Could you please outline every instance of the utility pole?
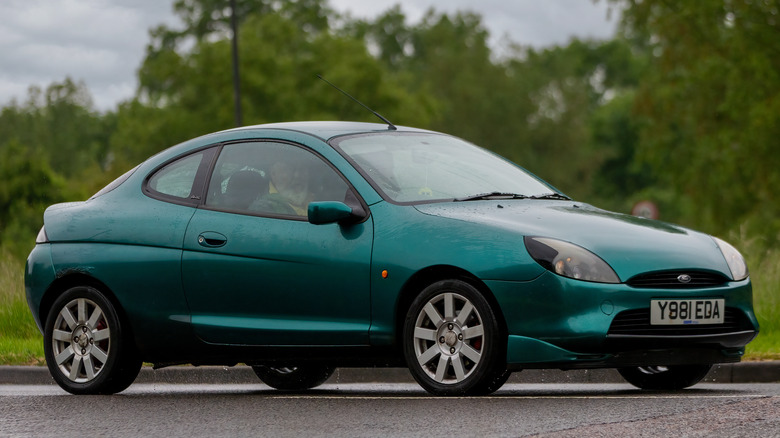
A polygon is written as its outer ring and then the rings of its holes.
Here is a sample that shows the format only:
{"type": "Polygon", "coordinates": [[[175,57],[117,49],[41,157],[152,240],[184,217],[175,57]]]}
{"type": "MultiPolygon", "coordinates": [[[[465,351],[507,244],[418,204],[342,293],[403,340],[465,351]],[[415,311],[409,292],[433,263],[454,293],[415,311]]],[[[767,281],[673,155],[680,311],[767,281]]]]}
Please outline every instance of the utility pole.
{"type": "Polygon", "coordinates": [[[236,12],[236,4],[235,0],[230,0],[231,12],[231,24],[233,36],[232,41],[232,53],[233,75],[234,92],[235,114],[235,119],[236,127],[242,126],[242,117],[239,73],[238,52],[238,39],[237,28],[238,28],[236,12]]]}

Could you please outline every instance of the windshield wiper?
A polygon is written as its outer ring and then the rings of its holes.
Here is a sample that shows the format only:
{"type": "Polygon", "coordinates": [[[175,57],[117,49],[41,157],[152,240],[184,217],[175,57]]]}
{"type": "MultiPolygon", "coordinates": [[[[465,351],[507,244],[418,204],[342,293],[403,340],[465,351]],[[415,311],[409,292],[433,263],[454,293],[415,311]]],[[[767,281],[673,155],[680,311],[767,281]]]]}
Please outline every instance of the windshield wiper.
{"type": "Polygon", "coordinates": [[[525,195],[506,192],[501,192],[495,191],[493,192],[484,193],[463,197],[453,199],[459,202],[463,201],[482,200],[505,199],[525,199],[529,197],[525,195]]]}
{"type": "Polygon", "coordinates": [[[567,196],[563,195],[559,193],[548,193],[546,194],[536,195],[528,197],[531,199],[543,199],[564,200],[570,200],[572,199],[567,196]]]}

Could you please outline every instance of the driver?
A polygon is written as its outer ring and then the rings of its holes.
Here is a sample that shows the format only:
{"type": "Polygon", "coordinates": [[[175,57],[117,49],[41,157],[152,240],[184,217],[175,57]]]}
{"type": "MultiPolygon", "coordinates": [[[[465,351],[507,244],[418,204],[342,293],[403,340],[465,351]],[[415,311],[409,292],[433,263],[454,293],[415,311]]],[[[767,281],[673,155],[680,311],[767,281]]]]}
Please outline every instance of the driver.
{"type": "Polygon", "coordinates": [[[282,202],[290,208],[284,213],[291,213],[289,209],[299,216],[307,216],[308,212],[308,205],[313,199],[311,192],[309,190],[308,178],[302,169],[293,167],[289,163],[281,162],[277,162],[271,167],[270,174],[269,194],[267,199],[282,202]]]}

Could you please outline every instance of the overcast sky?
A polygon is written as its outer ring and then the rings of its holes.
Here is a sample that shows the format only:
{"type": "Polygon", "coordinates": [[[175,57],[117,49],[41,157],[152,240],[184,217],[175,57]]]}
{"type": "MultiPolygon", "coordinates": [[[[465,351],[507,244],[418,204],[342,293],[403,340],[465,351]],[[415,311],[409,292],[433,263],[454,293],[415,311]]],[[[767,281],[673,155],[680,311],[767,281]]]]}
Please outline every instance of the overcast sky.
{"type": "MultiPolygon", "coordinates": [[[[132,97],[137,86],[136,71],[144,57],[149,28],[162,24],[177,27],[177,21],[172,12],[172,0],[0,0],[0,107],[15,99],[19,102],[26,101],[27,89],[32,85],[45,87],[68,76],[77,81],[83,80],[89,89],[96,107],[101,110],[113,109],[118,102],[132,97]]],[[[330,0],[330,4],[339,12],[347,12],[356,18],[372,18],[399,3],[410,23],[416,23],[431,6],[440,11],[470,10],[481,14],[490,33],[492,44],[497,45],[505,35],[517,43],[539,47],[565,43],[572,37],[605,39],[614,35],[617,16],[608,17],[606,0],[595,3],[590,0],[447,0],[330,0]]]]}

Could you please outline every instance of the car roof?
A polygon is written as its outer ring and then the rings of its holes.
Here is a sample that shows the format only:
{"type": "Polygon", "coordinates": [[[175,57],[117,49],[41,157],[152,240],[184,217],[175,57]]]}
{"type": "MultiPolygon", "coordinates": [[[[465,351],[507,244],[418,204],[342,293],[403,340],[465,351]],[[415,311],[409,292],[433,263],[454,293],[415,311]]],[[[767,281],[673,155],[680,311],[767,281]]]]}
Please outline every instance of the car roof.
{"type": "Polygon", "coordinates": [[[158,164],[191,150],[225,141],[256,138],[263,138],[274,132],[285,131],[292,133],[297,133],[320,139],[326,142],[335,137],[354,134],[371,133],[417,132],[422,133],[441,134],[436,132],[411,127],[397,126],[395,131],[388,128],[388,124],[357,122],[333,121],[302,121],[296,122],[270,123],[236,128],[210,133],[191,139],[168,148],[149,158],[146,162],[158,164]]]}
{"type": "MultiPolygon", "coordinates": [[[[298,122],[286,122],[265,124],[235,128],[229,130],[221,131],[216,134],[232,133],[240,131],[260,131],[269,129],[288,130],[297,131],[318,137],[324,140],[328,140],[337,136],[373,132],[384,132],[393,131],[387,124],[343,121],[302,121],[298,122]]],[[[416,128],[401,126],[396,126],[396,132],[433,132],[416,128]]]]}

